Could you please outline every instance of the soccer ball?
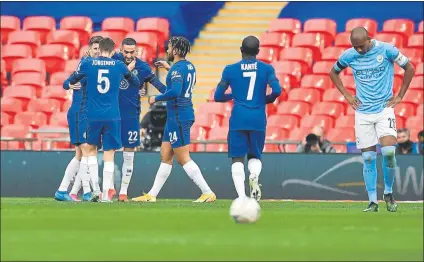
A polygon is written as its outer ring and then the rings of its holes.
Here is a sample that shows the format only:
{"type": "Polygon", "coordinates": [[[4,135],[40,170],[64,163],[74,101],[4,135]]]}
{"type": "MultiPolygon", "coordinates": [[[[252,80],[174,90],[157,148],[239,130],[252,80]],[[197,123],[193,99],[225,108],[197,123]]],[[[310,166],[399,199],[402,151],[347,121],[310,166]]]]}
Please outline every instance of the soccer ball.
{"type": "Polygon", "coordinates": [[[234,220],[237,223],[253,223],[257,221],[259,219],[261,210],[260,206],[256,200],[252,198],[246,197],[239,198],[241,197],[239,197],[232,202],[230,209],[230,215],[234,220]]]}

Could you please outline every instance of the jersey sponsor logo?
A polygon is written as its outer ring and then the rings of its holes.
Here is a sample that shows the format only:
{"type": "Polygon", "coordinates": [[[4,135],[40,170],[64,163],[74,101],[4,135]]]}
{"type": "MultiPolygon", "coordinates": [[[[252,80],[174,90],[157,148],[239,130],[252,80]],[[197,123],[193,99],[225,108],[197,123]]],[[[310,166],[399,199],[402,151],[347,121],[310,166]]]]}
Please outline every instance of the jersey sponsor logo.
{"type": "Polygon", "coordinates": [[[121,81],[120,84],[120,89],[125,90],[129,88],[129,82],[125,79],[121,81]]]}
{"type": "Polygon", "coordinates": [[[385,58],[381,55],[377,55],[376,59],[378,63],[382,63],[384,59],[385,58]]]}
{"type": "Polygon", "coordinates": [[[384,66],[380,66],[375,68],[367,69],[359,70],[359,69],[355,71],[355,75],[360,79],[376,79],[380,77],[384,72],[385,71],[385,67],[384,66]]]}
{"type": "Polygon", "coordinates": [[[171,79],[177,78],[181,78],[181,74],[177,71],[173,71],[171,75],[171,79]]]}

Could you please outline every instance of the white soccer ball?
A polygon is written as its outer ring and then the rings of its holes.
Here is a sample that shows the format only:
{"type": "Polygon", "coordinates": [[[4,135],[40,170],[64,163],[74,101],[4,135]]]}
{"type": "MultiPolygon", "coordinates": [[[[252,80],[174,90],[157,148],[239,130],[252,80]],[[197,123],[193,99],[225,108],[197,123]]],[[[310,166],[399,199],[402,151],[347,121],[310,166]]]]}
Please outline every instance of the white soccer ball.
{"type": "Polygon", "coordinates": [[[252,198],[246,197],[241,197],[243,198],[238,198],[233,201],[230,208],[230,215],[234,220],[237,223],[252,223],[256,222],[259,218],[261,209],[260,206],[256,200],[252,198]]]}

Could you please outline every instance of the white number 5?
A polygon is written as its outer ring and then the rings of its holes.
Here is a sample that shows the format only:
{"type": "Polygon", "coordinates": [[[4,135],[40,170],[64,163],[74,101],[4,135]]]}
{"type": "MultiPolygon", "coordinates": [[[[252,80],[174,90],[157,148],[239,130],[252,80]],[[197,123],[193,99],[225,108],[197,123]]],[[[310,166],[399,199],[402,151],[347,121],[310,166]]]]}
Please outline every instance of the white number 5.
{"type": "Polygon", "coordinates": [[[99,92],[103,94],[107,93],[110,88],[110,81],[108,77],[107,76],[103,76],[103,74],[108,74],[109,72],[109,70],[101,69],[98,71],[98,75],[97,84],[98,82],[97,88],[99,92]],[[104,88],[102,88],[102,82],[106,83],[104,88]]]}
{"type": "Polygon", "coordinates": [[[248,91],[247,98],[246,100],[252,100],[253,96],[254,90],[256,79],[256,72],[243,72],[243,77],[249,77],[250,79],[248,91]]]}

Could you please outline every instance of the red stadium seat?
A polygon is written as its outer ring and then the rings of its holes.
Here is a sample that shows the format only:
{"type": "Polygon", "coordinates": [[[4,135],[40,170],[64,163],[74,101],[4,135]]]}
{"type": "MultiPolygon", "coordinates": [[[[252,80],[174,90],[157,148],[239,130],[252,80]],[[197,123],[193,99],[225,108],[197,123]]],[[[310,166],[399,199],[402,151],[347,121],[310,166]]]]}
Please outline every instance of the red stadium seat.
{"type": "Polygon", "coordinates": [[[354,28],[359,27],[364,27],[368,32],[371,37],[375,35],[377,32],[378,25],[376,21],[372,19],[366,18],[354,18],[356,19],[351,19],[347,21],[345,29],[345,31],[350,33],[354,28]]]}
{"type": "Polygon", "coordinates": [[[78,57],[80,45],[78,33],[70,30],[59,30],[55,31],[52,31],[47,37],[47,43],[50,44],[56,44],[65,45],[68,49],[69,58],[70,57],[78,57]]]}
{"type": "Polygon", "coordinates": [[[63,85],[64,81],[70,76],[70,73],[68,72],[55,72],[57,73],[53,73],[50,78],[50,85],[63,85]]]}
{"type": "Polygon", "coordinates": [[[199,107],[198,112],[202,112],[202,114],[215,114],[225,116],[229,116],[231,111],[231,105],[228,103],[203,103],[199,105],[199,107]]]}
{"type": "Polygon", "coordinates": [[[395,106],[395,112],[396,116],[401,117],[405,119],[409,118],[410,116],[414,116],[416,111],[416,105],[406,102],[402,102],[395,106]]]}
{"type": "Polygon", "coordinates": [[[424,33],[424,21],[421,21],[418,26],[418,31],[416,32],[420,33],[424,33]]]}
{"type": "Polygon", "coordinates": [[[353,108],[349,105],[347,107],[346,115],[354,116],[355,114],[355,112],[353,108]]]}
{"type": "Polygon", "coordinates": [[[405,102],[407,102],[415,104],[418,106],[418,105],[423,103],[423,90],[416,90],[412,89],[407,91],[402,101],[405,102]]]}
{"type": "Polygon", "coordinates": [[[335,38],[334,45],[337,47],[348,48],[352,47],[350,40],[350,33],[346,32],[342,32],[342,33],[337,34],[335,38]]]}
{"type": "Polygon", "coordinates": [[[423,62],[423,51],[422,49],[410,48],[399,48],[399,51],[404,55],[409,58],[410,62],[415,66],[423,62]]]}
{"type": "Polygon", "coordinates": [[[406,42],[404,42],[403,37],[397,34],[391,33],[379,33],[374,36],[374,39],[378,40],[383,42],[390,43],[399,48],[403,47],[406,42]]]}
{"type": "MultiPolygon", "coordinates": [[[[347,104],[347,102],[344,97],[337,88],[333,88],[325,91],[323,95],[323,101],[330,102],[337,102],[341,104],[347,104]]],[[[357,92],[353,89],[347,89],[347,91],[351,94],[353,95],[357,92]]]]}
{"type": "Polygon", "coordinates": [[[41,43],[45,45],[47,36],[50,32],[55,30],[56,24],[55,20],[53,17],[45,16],[28,16],[30,17],[26,17],[23,21],[23,30],[39,32],[40,36],[41,43]]]}
{"type": "Polygon", "coordinates": [[[331,42],[325,38],[325,36],[319,33],[299,33],[294,36],[292,42],[292,46],[295,47],[306,47],[312,49],[314,56],[314,60],[317,61],[321,59],[321,51],[323,51],[325,47],[326,47],[331,44],[331,42]]]}
{"type": "Polygon", "coordinates": [[[45,98],[50,98],[59,100],[60,102],[64,102],[65,100],[69,98],[69,94],[67,90],[63,89],[63,85],[48,85],[50,86],[46,86],[42,91],[42,97],[45,98]]]}
{"type": "MultiPolygon", "coordinates": [[[[289,132],[286,130],[274,127],[267,127],[266,131],[266,135],[265,139],[269,141],[277,141],[286,140],[288,136],[289,132]]],[[[265,143],[263,152],[281,152],[280,145],[278,144],[266,144],[265,143]]]]}
{"type": "Polygon", "coordinates": [[[6,45],[2,46],[1,51],[1,57],[6,63],[6,68],[7,72],[11,72],[12,70],[12,66],[14,61],[21,58],[31,58],[32,56],[32,51],[30,47],[25,45],[21,45],[15,44],[17,45],[6,45]]]}
{"type": "Polygon", "coordinates": [[[260,39],[260,43],[261,47],[271,47],[277,49],[279,52],[282,48],[286,48],[290,46],[292,38],[291,35],[282,33],[274,32],[270,32],[263,34],[260,39]]]}
{"type": "Polygon", "coordinates": [[[416,72],[415,75],[418,76],[424,76],[424,63],[420,63],[416,68],[416,72]]]}
{"type": "Polygon", "coordinates": [[[49,120],[49,124],[51,125],[63,127],[68,127],[67,114],[66,112],[55,112],[54,114],[53,112],[49,120]]]}
{"type": "Polygon", "coordinates": [[[414,129],[423,130],[424,123],[423,122],[423,117],[421,116],[413,116],[408,118],[405,124],[409,129],[414,129]]]}
{"type": "Polygon", "coordinates": [[[288,94],[288,100],[291,101],[303,101],[308,103],[312,105],[317,102],[321,102],[321,95],[320,91],[315,89],[302,88],[298,88],[296,89],[290,90],[288,94]]]}
{"type": "Polygon", "coordinates": [[[48,120],[47,116],[44,113],[40,112],[22,112],[16,114],[14,120],[15,124],[29,125],[30,126],[35,129],[43,125],[46,125],[48,120]]]}
{"type": "Polygon", "coordinates": [[[304,32],[318,33],[323,34],[326,36],[328,42],[331,43],[333,40],[337,32],[337,25],[335,21],[330,19],[319,19],[313,18],[315,19],[310,19],[305,22],[304,25],[304,32]]]}
{"type": "Polygon", "coordinates": [[[293,35],[301,32],[301,24],[300,20],[296,19],[286,18],[279,18],[281,19],[276,19],[272,20],[268,28],[269,33],[270,32],[274,32],[285,33],[291,35],[293,35]]]}
{"type": "Polygon", "coordinates": [[[422,34],[415,34],[411,36],[410,36],[408,41],[408,45],[407,46],[411,48],[416,48],[422,50],[424,46],[424,42],[422,34]]]}
{"type": "Polygon", "coordinates": [[[350,89],[355,89],[356,87],[355,81],[353,75],[349,74],[349,75],[347,74],[345,75],[341,75],[340,77],[342,81],[345,88],[350,89]]]}
{"type": "Polygon", "coordinates": [[[52,113],[56,112],[60,112],[61,105],[59,101],[54,99],[42,98],[38,98],[40,99],[35,99],[30,101],[28,105],[28,111],[33,112],[43,112],[47,114],[49,117],[52,113]]]}
{"type": "Polygon", "coordinates": [[[342,115],[337,118],[335,125],[336,128],[354,128],[355,124],[355,116],[351,115],[342,115]]]}
{"type": "MultiPolygon", "coordinates": [[[[195,123],[191,129],[190,136],[191,141],[202,140],[206,140],[208,137],[208,132],[209,128],[205,128],[204,126],[200,126],[196,124],[195,123]]],[[[190,152],[204,152],[206,149],[206,145],[202,144],[197,144],[191,143],[190,146],[190,152]]]]}
{"type": "Polygon", "coordinates": [[[0,71],[1,75],[1,80],[0,85],[3,87],[7,85],[8,84],[7,75],[6,66],[6,62],[2,59],[1,58],[1,63],[0,67],[1,73],[0,71]]]}
{"type": "Polygon", "coordinates": [[[65,100],[64,104],[62,105],[61,112],[67,112],[69,109],[72,103],[72,100],[65,100]]]}
{"type": "Polygon", "coordinates": [[[82,46],[83,45],[87,45],[89,41],[91,33],[92,33],[93,29],[93,23],[91,18],[90,17],[80,16],[69,16],[61,19],[60,24],[60,29],[63,30],[70,30],[75,32],[78,33],[79,40],[82,46]]]}
{"type": "Polygon", "coordinates": [[[6,44],[8,40],[8,36],[11,32],[20,30],[20,21],[18,17],[12,16],[6,16],[2,15],[0,19],[0,28],[1,42],[2,44],[6,44]]]}
{"type": "Polygon", "coordinates": [[[318,126],[322,126],[326,133],[329,129],[334,127],[334,121],[333,117],[326,115],[309,115],[303,117],[300,124],[301,127],[307,127],[312,129],[313,127],[318,126]]]}
{"type": "Polygon", "coordinates": [[[310,74],[302,77],[301,84],[300,84],[302,88],[311,88],[318,89],[322,93],[327,89],[331,88],[332,84],[331,80],[328,75],[324,76],[325,75],[316,75],[310,74]]]}
{"type": "Polygon", "coordinates": [[[421,92],[424,88],[424,76],[414,76],[410,84],[410,89],[421,90],[421,92]]]}
{"type": "Polygon", "coordinates": [[[344,115],[345,111],[345,107],[343,105],[336,103],[324,101],[325,102],[320,102],[315,104],[312,109],[312,115],[321,115],[330,116],[334,118],[334,120],[338,118],[339,116],[344,115]]]}
{"type": "Polygon", "coordinates": [[[332,142],[355,142],[356,140],[354,126],[350,126],[352,127],[346,127],[334,128],[330,130],[329,131],[326,136],[327,139],[332,142]]]}
{"type": "MultiPolygon", "coordinates": [[[[61,138],[65,137],[62,134],[58,133],[37,133],[37,138],[42,141],[41,146],[44,150],[68,149],[71,148],[70,142],[49,142],[44,140],[44,139],[49,138],[61,138]]],[[[63,129],[63,126],[49,125],[45,125],[40,127],[40,129],[52,129],[50,130],[59,129],[63,129]]]]}
{"type": "Polygon", "coordinates": [[[262,47],[261,47],[259,52],[257,56],[256,57],[257,59],[266,63],[270,63],[274,61],[278,60],[278,54],[274,48],[262,47]]]}
{"type": "Polygon", "coordinates": [[[124,36],[129,33],[134,31],[135,26],[135,22],[130,18],[124,17],[108,17],[103,20],[101,29],[103,30],[101,31],[115,32],[120,33],[124,36]]]}
{"type": "Polygon", "coordinates": [[[326,61],[319,61],[315,63],[312,70],[314,75],[315,74],[326,75],[326,76],[329,75],[330,71],[333,67],[334,66],[334,62],[326,61]]]}
{"type": "MultiPolygon", "coordinates": [[[[228,131],[228,127],[216,127],[218,128],[211,129],[209,132],[209,140],[227,140],[228,131]]],[[[207,144],[206,147],[206,151],[211,152],[226,152],[228,149],[228,147],[226,143],[224,144],[207,144]]]]}
{"type": "Polygon", "coordinates": [[[3,112],[7,113],[12,116],[16,114],[17,113],[24,111],[26,107],[26,103],[22,100],[18,98],[4,96],[1,100],[1,112],[3,112]]]}
{"type": "MultiPolygon", "coordinates": [[[[296,128],[291,131],[289,136],[288,140],[293,141],[304,141],[304,140],[307,135],[307,134],[311,133],[311,128],[307,127],[299,127],[301,128],[296,128]]],[[[284,146],[285,152],[297,152],[297,150],[298,144],[289,144],[284,146]]]]}
{"type": "Polygon", "coordinates": [[[423,130],[424,129],[420,129],[412,128],[414,129],[410,129],[410,140],[414,142],[418,142],[418,136],[419,132],[423,130]]]}
{"type": "Polygon", "coordinates": [[[18,73],[14,75],[13,75],[11,83],[16,86],[21,85],[25,85],[34,87],[36,90],[38,98],[41,94],[41,90],[45,85],[45,76],[37,72],[24,72],[22,73],[18,73]]]}
{"type": "Polygon", "coordinates": [[[5,112],[2,111],[0,117],[0,122],[1,120],[0,126],[2,127],[6,125],[12,124],[13,122],[13,117],[9,114],[5,112]]]}
{"type": "Polygon", "coordinates": [[[304,116],[309,114],[311,111],[311,107],[307,102],[297,101],[288,101],[283,103],[282,103],[278,106],[277,113],[277,114],[284,115],[292,115],[296,116],[300,118],[304,116]]]}
{"type": "Polygon", "coordinates": [[[396,128],[398,129],[407,127],[405,125],[406,120],[405,122],[405,119],[399,116],[396,116],[396,128]]]}
{"type": "Polygon", "coordinates": [[[285,48],[281,51],[279,60],[291,61],[295,61],[300,62],[303,66],[302,72],[308,72],[313,62],[313,54],[312,50],[308,48],[298,47],[288,47],[290,48],[285,48]]]}
{"type": "Polygon", "coordinates": [[[16,73],[21,73],[36,72],[40,74],[45,78],[46,72],[45,67],[45,63],[43,60],[34,58],[28,58],[26,59],[18,59],[14,61],[12,71],[12,78],[16,73]]]}
{"type": "Polygon", "coordinates": [[[164,42],[169,39],[170,31],[169,26],[169,22],[167,19],[163,18],[158,18],[152,17],[150,18],[142,18],[137,21],[136,26],[136,31],[143,32],[152,32],[156,34],[160,43],[160,47],[164,46],[164,42]]]}
{"type": "Polygon", "coordinates": [[[418,116],[422,116],[424,115],[424,111],[423,104],[421,104],[417,107],[416,114],[418,116]]]}
{"type": "Polygon", "coordinates": [[[345,50],[345,48],[341,47],[326,47],[322,53],[321,60],[334,61],[338,60],[341,55],[345,50]]]}
{"type": "Polygon", "coordinates": [[[14,31],[9,34],[8,44],[17,44],[26,45],[30,47],[32,51],[32,56],[34,56],[35,57],[37,49],[41,44],[39,33],[32,31],[14,31]]]}
{"type": "Polygon", "coordinates": [[[40,46],[37,53],[37,57],[45,61],[46,65],[46,70],[48,73],[52,73],[56,72],[63,71],[65,67],[65,63],[69,58],[69,51],[67,46],[58,44],[48,44],[46,45],[40,46]]]}
{"type": "Polygon", "coordinates": [[[111,38],[114,42],[115,43],[115,47],[118,48],[121,44],[126,34],[121,32],[111,31],[98,31],[91,34],[91,37],[95,36],[99,36],[111,38]]]}
{"type": "Polygon", "coordinates": [[[11,98],[15,98],[20,100],[24,102],[23,106],[24,104],[25,108],[28,102],[29,101],[37,97],[37,92],[36,88],[32,86],[21,85],[19,86],[10,86],[4,90],[3,96],[6,98],[6,97],[11,98]]]}
{"type": "Polygon", "coordinates": [[[151,56],[156,57],[156,56],[158,49],[162,49],[164,48],[163,43],[161,43],[158,37],[155,33],[149,32],[134,32],[126,35],[127,38],[132,38],[137,41],[137,46],[142,47],[145,53],[146,52],[151,56]]]}
{"type": "Polygon", "coordinates": [[[86,56],[85,55],[88,51],[89,50],[89,46],[87,45],[83,46],[80,48],[79,54],[79,58],[80,57],[86,56]]]}
{"type": "MultiPolygon", "coordinates": [[[[30,127],[26,125],[16,124],[11,124],[13,125],[9,125],[2,127],[1,132],[2,137],[21,138],[28,138],[32,136],[29,133],[29,131],[30,127]]],[[[15,141],[11,142],[8,142],[2,141],[1,146],[1,150],[5,149],[12,150],[19,150],[24,149],[24,142],[15,141]]]]}
{"type": "MultiPolygon", "coordinates": [[[[298,86],[298,82],[296,78],[292,75],[281,73],[277,73],[276,76],[279,81],[280,85],[283,89],[283,90],[288,90],[292,88],[297,88],[298,86]]],[[[284,95],[284,91],[283,91],[282,95],[284,95]]]]}
{"type": "Polygon", "coordinates": [[[267,128],[278,128],[287,130],[291,130],[294,128],[298,127],[300,123],[299,117],[292,115],[274,115],[267,118],[267,128]]]}
{"type": "Polygon", "coordinates": [[[302,67],[301,63],[294,61],[276,61],[278,62],[273,62],[272,65],[274,68],[277,75],[280,74],[284,74],[293,76],[297,84],[298,83],[299,83],[301,79],[302,74],[304,74],[307,72],[302,71],[302,67]]]}
{"type": "Polygon", "coordinates": [[[404,39],[405,44],[408,39],[408,37],[412,35],[414,32],[415,25],[413,21],[408,19],[389,19],[391,20],[386,20],[383,24],[382,32],[391,33],[395,33],[401,35],[404,39]]]}
{"type": "Polygon", "coordinates": [[[77,68],[80,62],[80,60],[78,59],[75,59],[71,60],[67,60],[65,64],[64,72],[66,72],[73,73],[77,68]]]}
{"type": "Polygon", "coordinates": [[[208,130],[212,128],[214,128],[221,125],[223,120],[223,119],[222,115],[214,114],[203,114],[198,113],[197,115],[196,113],[196,122],[195,122],[197,126],[201,126],[207,129],[208,130]]]}

